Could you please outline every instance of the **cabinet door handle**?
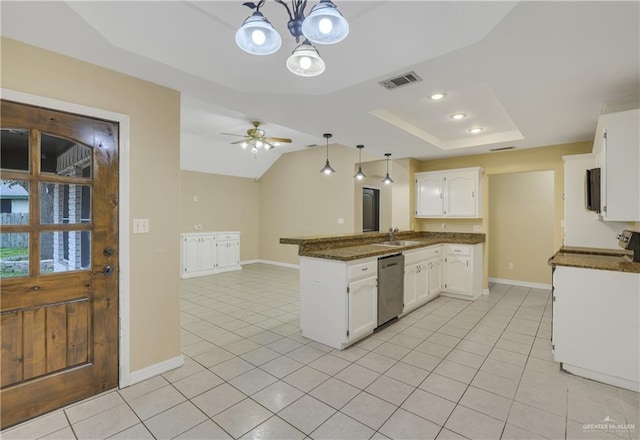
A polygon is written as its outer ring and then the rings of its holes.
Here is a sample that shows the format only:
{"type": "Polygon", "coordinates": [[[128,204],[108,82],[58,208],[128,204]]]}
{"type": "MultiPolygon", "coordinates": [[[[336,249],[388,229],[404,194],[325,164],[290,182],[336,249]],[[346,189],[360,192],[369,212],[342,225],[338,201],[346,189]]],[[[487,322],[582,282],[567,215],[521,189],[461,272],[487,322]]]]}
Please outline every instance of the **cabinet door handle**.
{"type": "Polygon", "coordinates": [[[362,271],[367,271],[368,269],[368,267],[365,267],[360,270],[362,271]]]}
{"type": "Polygon", "coordinates": [[[469,267],[469,262],[467,259],[466,264],[466,266],[469,267]]]}

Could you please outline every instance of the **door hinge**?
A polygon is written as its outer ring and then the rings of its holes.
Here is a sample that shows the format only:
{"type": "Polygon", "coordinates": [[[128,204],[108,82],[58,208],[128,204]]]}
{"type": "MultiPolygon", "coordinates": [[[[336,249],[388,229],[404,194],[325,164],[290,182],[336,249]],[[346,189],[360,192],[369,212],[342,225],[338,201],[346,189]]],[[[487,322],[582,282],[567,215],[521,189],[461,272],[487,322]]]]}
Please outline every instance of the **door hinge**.
{"type": "Polygon", "coordinates": [[[555,346],[556,345],[552,344],[552,350],[555,350],[555,346]]]}
{"type": "Polygon", "coordinates": [[[346,335],[348,338],[350,334],[349,330],[347,330],[346,335]]]}
{"type": "Polygon", "coordinates": [[[603,134],[604,139],[607,139],[607,131],[605,130],[603,134]]]}
{"type": "Polygon", "coordinates": [[[445,282],[444,287],[445,288],[447,288],[447,284],[445,282]]]}
{"type": "Polygon", "coordinates": [[[348,285],[346,291],[347,291],[347,295],[350,291],[350,289],[348,285]]]}
{"type": "Polygon", "coordinates": [[[554,296],[552,296],[552,302],[555,302],[556,301],[556,297],[554,296]]]}

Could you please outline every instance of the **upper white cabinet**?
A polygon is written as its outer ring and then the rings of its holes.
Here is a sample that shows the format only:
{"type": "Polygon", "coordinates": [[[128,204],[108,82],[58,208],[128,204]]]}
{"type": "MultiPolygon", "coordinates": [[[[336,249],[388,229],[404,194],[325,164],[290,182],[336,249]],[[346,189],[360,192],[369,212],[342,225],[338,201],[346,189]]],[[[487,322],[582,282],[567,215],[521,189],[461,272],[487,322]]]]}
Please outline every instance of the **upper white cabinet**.
{"type": "Polygon", "coordinates": [[[444,217],[451,218],[482,218],[481,205],[481,185],[482,167],[469,168],[430,172],[415,173],[416,193],[416,217],[423,218],[431,217],[436,218],[444,217]]]}
{"type": "Polygon", "coordinates": [[[181,278],[189,278],[208,275],[222,272],[241,269],[239,258],[240,253],[240,232],[211,232],[207,233],[188,233],[182,234],[182,263],[181,278]]]}
{"type": "Polygon", "coordinates": [[[594,146],[594,152],[601,166],[601,203],[603,220],[618,221],[640,221],[640,109],[602,115],[599,119],[594,146]]]}

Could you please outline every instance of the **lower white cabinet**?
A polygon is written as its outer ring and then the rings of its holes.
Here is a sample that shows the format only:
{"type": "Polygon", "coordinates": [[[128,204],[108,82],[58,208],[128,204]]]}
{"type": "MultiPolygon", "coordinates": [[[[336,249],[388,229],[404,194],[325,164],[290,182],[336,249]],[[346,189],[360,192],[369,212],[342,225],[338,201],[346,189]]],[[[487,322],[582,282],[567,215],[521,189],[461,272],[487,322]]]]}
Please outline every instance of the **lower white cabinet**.
{"type": "Polygon", "coordinates": [[[482,244],[471,245],[461,244],[446,244],[444,255],[443,278],[442,295],[464,299],[474,300],[482,294],[482,244]]]}
{"type": "Polygon", "coordinates": [[[209,232],[207,233],[188,233],[182,234],[181,259],[182,263],[181,278],[189,278],[208,275],[223,272],[241,269],[239,258],[240,252],[240,232],[209,232]]]}
{"type": "Polygon", "coordinates": [[[553,271],[553,301],[552,340],[555,361],[562,363],[562,369],[577,375],[637,392],[640,391],[640,326],[637,313],[640,308],[640,273],[632,273],[558,266],[553,271]]]}
{"type": "Polygon", "coordinates": [[[416,308],[437,296],[440,291],[441,279],[441,258],[442,246],[438,245],[405,253],[404,302],[403,313],[406,313],[416,308]]]}
{"type": "Polygon", "coordinates": [[[307,257],[300,257],[300,323],[303,336],[340,350],[371,333],[377,326],[377,257],[348,262],[307,257]]]}

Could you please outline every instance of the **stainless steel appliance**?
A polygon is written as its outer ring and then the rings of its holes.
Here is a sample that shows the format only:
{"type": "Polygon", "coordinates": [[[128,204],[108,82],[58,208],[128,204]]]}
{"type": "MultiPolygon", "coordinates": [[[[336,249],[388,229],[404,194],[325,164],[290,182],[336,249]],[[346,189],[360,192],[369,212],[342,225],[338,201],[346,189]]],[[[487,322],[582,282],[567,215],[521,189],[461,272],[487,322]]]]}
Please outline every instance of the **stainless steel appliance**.
{"type": "Polygon", "coordinates": [[[633,258],[632,258],[634,262],[640,262],[640,232],[628,230],[624,230],[622,233],[617,236],[618,240],[619,240],[618,245],[624,249],[633,251],[633,258]]]}
{"type": "Polygon", "coordinates": [[[404,255],[399,254],[378,258],[378,319],[377,324],[380,326],[400,315],[403,309],[404,281],[404,255]]]}

